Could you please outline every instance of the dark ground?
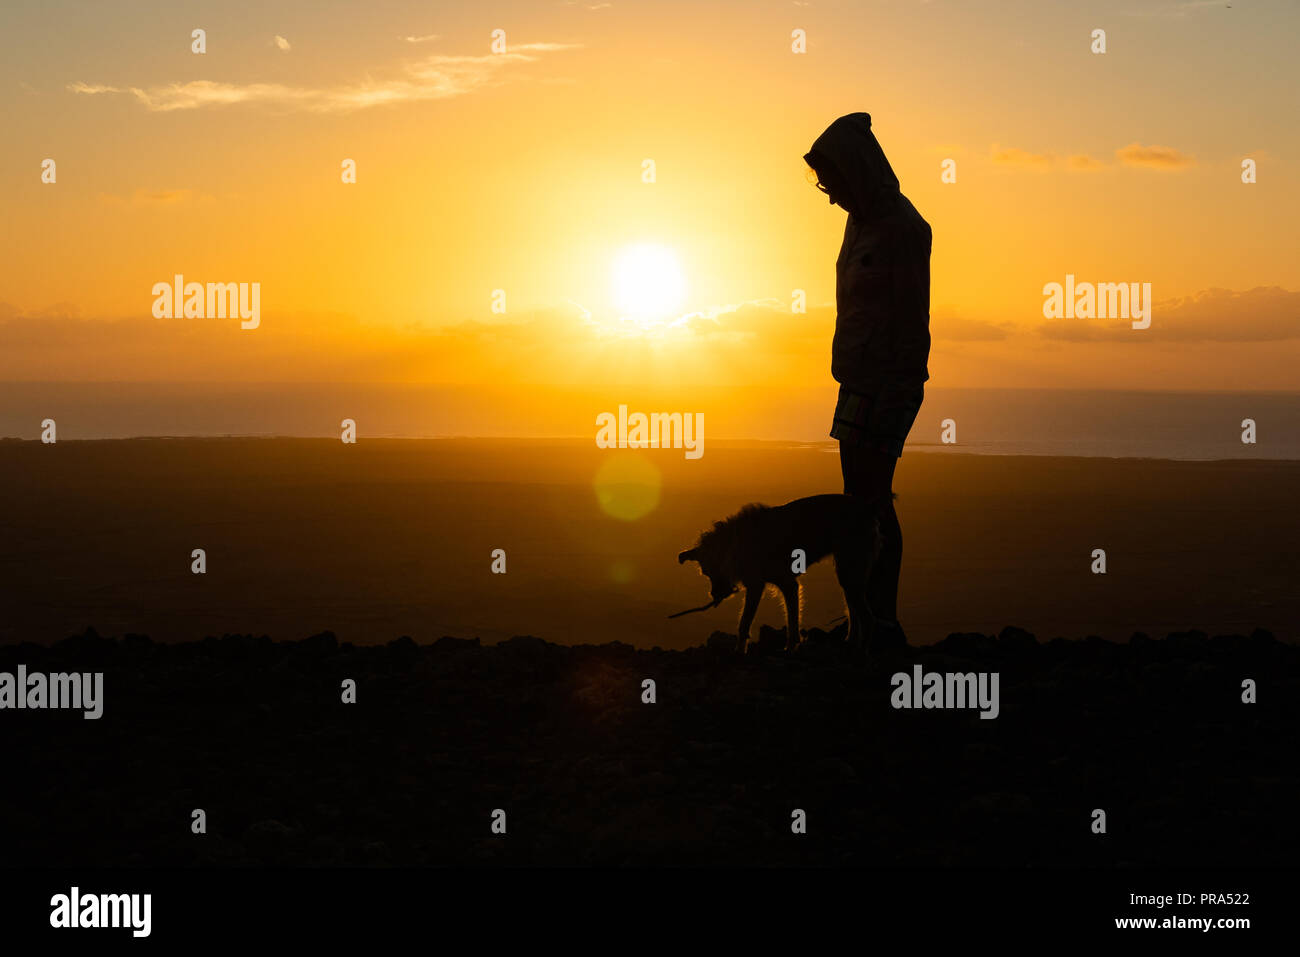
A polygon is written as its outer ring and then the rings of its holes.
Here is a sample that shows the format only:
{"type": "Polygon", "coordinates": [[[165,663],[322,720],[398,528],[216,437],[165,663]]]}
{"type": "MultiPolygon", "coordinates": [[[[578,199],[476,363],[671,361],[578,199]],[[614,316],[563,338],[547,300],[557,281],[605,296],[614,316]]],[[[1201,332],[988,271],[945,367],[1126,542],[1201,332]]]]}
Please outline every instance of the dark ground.
{"type": "Polygon", "coordinates": [[[960,634],[866,667],[817,629],[793,658],[771,650],[782,636],[768,629],[743,662],[715,647],[643,652],[619,643],[566,647],[523,636],[491,647],[449,638],[421,647],[404,638],[384,646],[339,645],[330,633],[293,643],[238,636],[179,644],[82,635],[48,647],[28,644],[0,646],[0,671],[105,671],[103,718],[87,722],[79,712],[1,711],[0,861],[6,866],[191,865],[780,864],[908,866],[1295,865],[1300,845],[1296,733],[1300,728],[1300,649],[1261,633],[1213,638],[1194,632],[1116,644],[1094,639],[1041,643],[1010,628],[997,638],[960,634]],[[980,721],[976,712],[892,710],[889,677],[915,662],[929,671],[1000,671],[1001,715],[980,721]],[[489,833],[492,809],[507,810],[508,835],[489,833]],[[341,704],[340,681],[357,679],[358,704],[341,704]],[[808,812],[808,834],[789,833],[793,808],[808,812]],[[1257,680],[1259,704],[1241,703],[1241,681],[1257,680]],[[1108,834],[1090,833],[1093,808],[1107,811],[1108,834]],[[193,808],[207,811],[208,834],[189,831],[193,808]],[[641,704],[642,679],[657,681],[658,703],[641,704]]]}
{"type": "MultiPolygon", "coordinates": [[[[675,450],[627,451],[615,459],[589,441],[367,439],[354,447],[324,439],[183,439],[0,443],[0,641],[52,644],[93,624],[104,635],[148,634],[159,643],[198,641],[211,634],[250,633],[285,641],[331,629],[341,641],[369,646],[406,634],[423,645],[449,634],[494,644],[526,630],[561,644],[625,642],[639,648],[687,649],[715,630],[735,630],[740,599],[693,617],[667,620],[668,614],[703,602],[708,586],[695,568],[675,561],[703,530],[752,501],[776,505],[810,493],[843,490],[834,446],[720,445],[695,462],[675,450]],[[606,507],[640,502],[656,486],[659,504],[637,521],[618,519],[606,507]],[[499,547],[509,554],[509,574],[493,574],[491,555],[499,547]],[[206,549],[206,574],[191,573],[193,548],[206,549]],[[629,475],[596,479],[609,464],[631,468],[629,475]]],[[[898,610],[914,645],[929,645],[956,631],[993,633],[1012,622],[1042,637],[1097,635],[1121,643],[1137,630],[1154,636],[1199,628],[1213,635],[1268,630],[1283,641],[1300,642],[1300,508],[1300,461],[1179,461],[906,452],[894,481],[906,547],[898,610]],[[1107,574],[1092,574],[1094,548],[1107,550],[1107,574]]],[[[845,610],[830,561],[810,567],[803,581],[804,622],[824,626],[845,610]]],[[[763,602],[757,623],[784,626],[779,601],[763,602]]]]}

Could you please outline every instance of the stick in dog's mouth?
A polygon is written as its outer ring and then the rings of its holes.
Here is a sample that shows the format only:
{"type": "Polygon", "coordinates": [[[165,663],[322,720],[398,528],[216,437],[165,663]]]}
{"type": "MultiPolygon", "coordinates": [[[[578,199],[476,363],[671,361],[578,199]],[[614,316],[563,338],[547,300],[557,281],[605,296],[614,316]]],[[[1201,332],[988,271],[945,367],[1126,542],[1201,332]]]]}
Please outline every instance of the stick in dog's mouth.
{"type": "Polygon", "coordinates": [[[678,613],[668,615],[667,618],[671,619],[698,612],[708,610],[720,604],[720,601],[713,601],[704,605],[678,612],[678,613]]]}

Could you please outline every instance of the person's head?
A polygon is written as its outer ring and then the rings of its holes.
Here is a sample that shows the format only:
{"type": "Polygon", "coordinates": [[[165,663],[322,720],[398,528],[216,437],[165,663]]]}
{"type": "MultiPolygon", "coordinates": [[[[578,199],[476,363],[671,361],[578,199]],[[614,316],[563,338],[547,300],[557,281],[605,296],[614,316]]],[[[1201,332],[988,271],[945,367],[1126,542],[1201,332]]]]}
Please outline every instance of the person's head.
{"type": "Polygon", "coordinates": [[[827,196],[830,203],[839,205],[847,210],[846,203],[850,195],[847,184],[832,162],[814,150],[805,155],[804,159],[808,166],[808,180],[827,196]]]}
{"type": "Polygon", "coordinates": [[[847,210],[853,219],[868,219],[889,213],[900,195],[898,181],[872,131],[870,115],[866,113],[852,113],[838,118],[818,137],[804,158],[817,177],[816,182],[832,202],[847,210]]]}

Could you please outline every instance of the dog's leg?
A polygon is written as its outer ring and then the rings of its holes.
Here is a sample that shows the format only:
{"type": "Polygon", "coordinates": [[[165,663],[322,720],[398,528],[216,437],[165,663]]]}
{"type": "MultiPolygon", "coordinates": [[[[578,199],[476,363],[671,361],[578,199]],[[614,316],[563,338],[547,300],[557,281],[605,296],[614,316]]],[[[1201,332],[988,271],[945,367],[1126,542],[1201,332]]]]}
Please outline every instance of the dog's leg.
{"type": "Polygon", "coordinates": [[[786,651],[793,651],[800,642],[799,624],[800,610],[800,584],[797,577],[791,577],[779,585],[786,609],[787,625],[787,636],[786,651]]]}
{"type": "Polygon", "coordinates": [[[761,584],[755,586],[751,584],[746,584],[744,605],[740,616],[738,632],[739,632],[738,653],[744,656],[750,635],[750,629],[765,587],[761,584]]]}
{"type": "Polygon", "coordinates": [[[867,570],[858,562],[835,555],[835,573],[843,592],[848,615],[848,644],[865,649],[867,642],[866,629],[872,618],[866,599],[867,570]]]}

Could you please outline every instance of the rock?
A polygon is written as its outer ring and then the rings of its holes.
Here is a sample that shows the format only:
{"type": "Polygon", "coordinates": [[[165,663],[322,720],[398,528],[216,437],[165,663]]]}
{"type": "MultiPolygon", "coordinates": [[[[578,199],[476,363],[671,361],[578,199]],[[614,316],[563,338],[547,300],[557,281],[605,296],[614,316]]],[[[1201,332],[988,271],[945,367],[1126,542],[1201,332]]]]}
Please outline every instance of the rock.
{"type": "Polygon", "coordinates": [[[947,863],[952,866],[1078,867],[1129,860],[1136,866],[1287,866],[1300,842],[1300,821],[1289,809],[1300,782],[1291,733],[1300,722],[1300,647],[1264,633],[1118,642],[1061,639],[1033,646],[1022,630],[954,635],[895,661],[861,660],[839,630],[812,629],[796,656],[773,650],[782,629],[760,629],[751,661],[737,660],[734,635],[716,631],[706,647],[652,652],[618,643],[568,647],[525,636],[495,646],[447,637],[428,647],[407,640],[331,648],[332,635],[295,643],[237,634],[182,645],[84,635],[51,648],[27,644],[0,647],[1,669],[71,670],[87,647],[107,662],[106,719],[7,711],[6,772],[27,786],[0,790],[0,820],[6,821],[5,861],[12,866],[399,866],[631,864],[782,866],[947,863]],[[891,674],[914,663],[928,672],[1000,671],[1001,715],[983,722],[971,711],[891,709],[891,674]],[[1105,854],[1090,840],[1079,808],[1119,807],[1105,854]],[[353,676],[364,689],[359,707],[340,707],[335,678],[353,676]],[[513,837],[488,839],[486,814],[507,807],[513,837]],[[788,814],[797,806],[809,812],[809,840],[790,840],[788,814]],[[1242,705],[1238,683],[1247,676],[1261,680],[1261,706],[1242,705]],[[194,806],[208,810],[210,833],[198,841],[186,825],[194,806]],[[641,704],[638,684],[647,676],[658,682],[658,704],[641,704]]]}
{"type": "Polygon", "coordinates": [[[1014,626],[1005,626],[998,636],[998,643],[1007,649],[1019,652],[1035,652],[1039,646],[1034,634],[1014,626]]]}
{"type": "Polygon", "coordinates": [[[714,631],[707,640],[706,647],[711,651],[723,654],[737,654],[739,637],[719,631],[714,631]]]}
{"type": "Polygon", "coordinates": [[[989,655],[996,651],[996,639],[980,633],[951,633],[932,647],[947,654],[962,656],[989,655]]]}
{"type": "Polygon", "coordinates": [[[338,650],[338,640],[332,631],[326,631],[307,638],[295,643],[290,643],[291,650],[298,656],[317,659],[326,657],[336,654],[338,650]]]}
{"type": "Polygon", "coordinates": [[[299,828],[289,826],[278,820],[266,819],[250,825],[244,832],[244,840],[253,845],[264,848],[276,848],[297,837],[301,832],[299,828]]]}

